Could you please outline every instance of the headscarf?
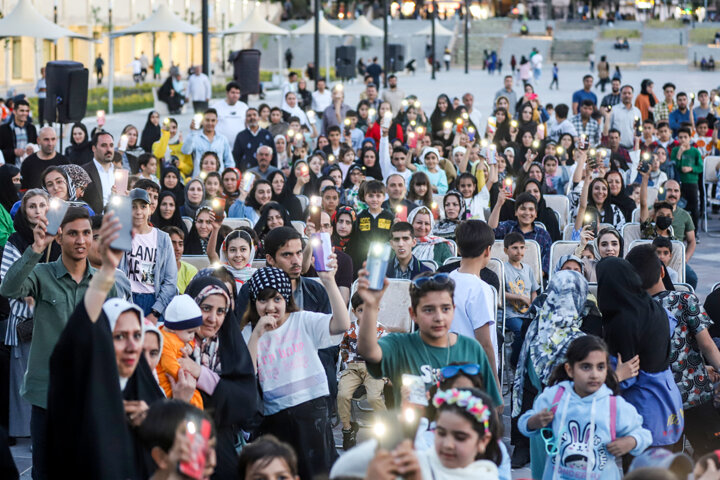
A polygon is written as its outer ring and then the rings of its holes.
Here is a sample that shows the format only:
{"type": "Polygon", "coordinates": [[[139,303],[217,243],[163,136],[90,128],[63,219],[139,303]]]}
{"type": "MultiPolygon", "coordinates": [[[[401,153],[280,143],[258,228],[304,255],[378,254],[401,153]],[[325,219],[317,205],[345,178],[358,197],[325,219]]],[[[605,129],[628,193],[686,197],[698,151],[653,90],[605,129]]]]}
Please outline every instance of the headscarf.
{"type": "Polygon", "coordinates": [[[461,193],[456,190],[450,190],[443,198],[443,208],[447,197],[452,196],[457,198],[459,205],[459,213],[458,218],[452,219],[444,218],[437,223],[432,230],[433,234],[447,238],[455,238],[455,231],[457,227],[462,221],[466,219],[466,204],[461,193]]]}
{"type": "Polygon", "coordinates": [[[77,165],[82,165],[92,160],[93,156],[92,151],[92,147],[90,143],[90,139],[88,134],[87,127],[81,122],[76,122],[71,126],[70,145],[65,150],[65,155],[68,161],[77,165]],[[79,143],[75,142],[71,132],[76,128],[81,129],[84,133],[85,137],[83,141],[79,143]]]}
{"type": "Polygon", "coordinates": [[[356,162],[360,164],[365,170],[365,175],[374,179],[382,181],[383,177],[382,170],[380,166],[380,158],[378,153],[375,149],[367,148],[363,148],[356,162]],[[369,166],[364,163],[364,157],[366,152],[371,151],[375,154],[376,160],[374,166],[369,166]]]}
{"type": "Polygon", "coordinates": [[[289,302],[292,294],[292,286],[289,276],[282,270],[275,267],[263,267],[255,272],[249,280],[248,284],[250,291],[250,297],[252,301],[256,301],[263,290],[270,288],[274,289],[284,298],[286,302],[289,302]]]}
{"type": "Polygon", "coordinates": [[[563,267],[568,261],[573,261],[579,264],[582,273],[584,274],[584,263],[582,259],[573,254],[569,254],[561,257],[555,265],[553,273],[561,272],[563,267]]]}
{"type": "Polygon", "coordinates": [[[196,217],[198,209],[205,203],[206,197],[206,193],[204,183],[201,179],[192,179],[188,181],[184,188],[184,201],[183,208],[185,215],[190,217],[194,219],[196,217]],[[197,182],[201,185],[203,194],[202,199],[199,204],[194,204],[189,200],[188,195],[189,188],[194,182],[197,182]]]}
{"type": "Polygon", "coordinates": [[[522,395],[527,373],[528,359],[541,383],[547,386],[549,378],[556,366],[564,362],[566,349],[574,339],[584,335],[580,328],[582,324],[581,316],[588,293],[588,283],[580,273],[566,270],[558,272],[551,278],[546,292],[547,298],[528,328],[520,354],[514,381],[512,416],[517,417],[521,412],[522,395]]]}
{"type": "MultiPolygon", "coordinates": [[[[226,326],[234,323],[232,318],[226,317],[222,324],[215,337],[200,339],[196,337],[195,347],[192,358],[201,365],[209,369],[214,373],[221,374],[223,362],[219,350],[221,344],[226,348],[232,348],[231,344],[225,347],[221,333],[226,326]]],[[[221,295],[226,301],[226,305],[229,312],[231,306],[230,295],[224,283],[220,280],[211,276],[203,276],[192,280],[186,289],[186,294],[190,295],[199,306],[207,298],[212,295],[221,295]]],[[[233,368],[233,364],[224,364],[229,368],[233,368]]]]}
{"type": "MultiPolygon", "coordinates": [[[[144,317],[143,311],[136,305],[123,299],[117,298],[112,298],[103,303],[102,310],[106,317],[110,328],[110,332],[113,333],[120,315],[129,311],[137,313],[139,325],[141,328],[142,336],[144,337],[143,321],[144,317]]],[[[129,378],[120,377],[120,387],[124,390],[129,378]]],[[[141,338],[139,343],[142,344],[145,338],[141,338]]],[[[140,355],[142,356],[142,351],[140,355]]]]}
{"type": "Polygon", "coordinates": [[[153,114],[160,114],[156,111],[153,110],[149,112],[146,123],[143,129],[141,138],[140,142],[140,146],[145,152],[152,153],[152,146],[156,141],[160,140],[162,131],[160,125],[153,125],[150,119],[153,114]]]}
{"type": "Polygon", "coordinates": [[[255,257],[256,247],[250,235],[246,231],[240,230],[234,230],[225,237],[222,243],[219,257],[226,270],[232,274],[236,282],[236,293],[238,293],[243,284],[249,279],[256,270],[252,265],[252,261],[255,257]],[[240,238],[244,240],[249,244],[250,248],[248,256],[249,261],[245,266],[239,269],[232,266],[228,260],[227,253],[228,243],[236,238],[240,238]]]}
{"type": "Polygon", "coordinates": [[[269,213],[272,210],[278,211],[283,218],[283,222],[284,226],[292,226],[292,221],[286,209],[280,204],[274,201],[270,201],[261,207],[260,212],[260,216],[255,224],[254,229],[261,241],[269,231],[269,228],[267,224],[269,213]]]}
{"type": "Polygon", "coordinates": [[[238,168],[234,167],[227,167],[222,171],[221,178],[221,182],[222,194],[225,199],[233,201],[239,197],[241,187],[242,183],[243,174],[238,168]],[[232,172],[236,173],[237,179],[237,186],[235,192],[230,193],[225,189],[224,180],[225,174],[232,172]]]}
{"type": "Polygon", "coordinates": [[[299,164],[304,163],[309,170],[309,165],[307,160],[303,159],[296,159],[293,163],[290,173],[286,181],[286,189],[290,192],[292,192],[297,182],[297,177],[295,173],[295,170],[299,164]]]}
{"type": "Polygon", "coordinates": [[[621,234],[613,227],[607,227],[600,230],[597,235],[593,241],[597,258],[600,258],[599,249],[599,242],[601,237],[609,233],[614,235],[618,239],[619,243],[619,253],[618,258],[622,258],[624,249],[624,240],[621,234]]]}
{"type": "MultiPolygon", "coordinates": [[[[424,237],[416,237],[417,244],[412,253],[420,260],[434,260],[434,245],[441,243],[448,243],[446,239],[432,234],[424,237]]],[[[427,206],[419,206],[412,210],[412,211],[408,216],[408,222],[412,225],[416,216],[420,213],[424,213],[429,214],[431,226],[431,232],[434,231],[435,223],[432,212],[427,206]]]]}
{"type": "MultiPolygon", "coordinates": [[[[271,184],[272,194],[272,201],[276,202],[283,206],[292,220],[303,220],[302,206],[299,200],[292,192],[292,190],[289,186],[289,181],[282,171],[275,171],[268,176],[268,180],[271,184]],[[281,175],[284,180],[284,184],[283,189],[280,194],[276,194],[272,188],[272,184],[276,176],[281,175]]],[[[291,175],[294,174],[294,169],[291,169],[291,175]]]]}
{"type": "Polygon", "coordinates": [[[337,210],[333,214],[331,217],[333,228],[332,241],[333,245],[340,248],[344,251],[350,239],[350,236],[345,237],[341,237],[337,232],[337,228],[336,228],[338,220],[341,214],[346,214],[350,216],[353,225],[356,219],[356,213],[354,209],[348,206],[339,206],[337,210]]]}
{"type": "Polygon", "coordinates": [[[434,136],[442,133],[445,121],[455,122],[455,114],[452,102],[448,96],[443,93],[438,96],[435,107],[431,115],[430,120],[432,132],[434,136]],[[438,105],[441,98],[445,99],[447,103],[447,109],[443,114],[438,105]]]}
{"type": "Polygon", "coordinates": [[[208,239],[201,238],[197,229],[196,224],[197,219],[200,213],[204,211],[212,212],[211,207],[204,205],[199,208],[196,211],[192,226],[185,239],[184,250],[184,254],[191,255],[207,255],[208,239]]]}
{"type": "Polygon", "coordinates": [[[185,204],[185,192],[184,185],[182,180],[182,176],[178,168],[172,165],[162,167],[162,172],[160,182],[161,189],[164,193],[164,191],[172,192],[175,197],[178,208],[185,204]],[[164,183],[166,177],[168,173],[174,173],[178,180],[176,186],[172,188],[167,188],[164,183]]]}
{"type": "Polygon", "coordinates": [[[18,191],[13,182],[12,178],[20,174],[20,169],[14,165],[6,164],[1,166],[0,167],[0,204],[7,212],[9,214],[13,206],[19,199],[18,191]]]}
{"type": "Polygon", "coordinates": [[[614,170],[609,170],[604,177],[607,181],[607,177],[611,174],[617,175],[620,179],[621,185],[620,191],[617,195],[613,195],[608,186],[608,199],[610,203],[616,205],[622,212],[626,222],[630,222],[632,219],[632,212],[635,210],[636,206],[635,202],[627,195],[624,176],[621,172],[614,170]]]}
{"type": "Polygon", "coordinates": [[[61,165],[60,168],[62,168],[71,180],[75,189],[79,188],[85,190],[92,181],[87,171],[78,165],[72,164],[65,165],[61,165]]]}
{"type": "MultiPolygon", "coordinates": [[[[57,171],[61,173],[65,179],[67,186],[68,201],[77,201],[77,198],[74,184],[70,178],[66,170],[59,166],[53,168],[53,171],[57,171]]],[[[45,178],[41,179],[42,183],[42,188],[52,197],[45,187],[44,183],[44,179],[45,178]]]]}
{"type": "Polygon", "coordinates": [[[434,153],[439,161],[442,157],[442,156],[437,148],[433,147],[425,147],[421,153],[419,159],[422,164],[425,165],[425,157],[430,153],[434,153]]]}
{"type": "Polygon", "coordinates": [[[178,206],[176,198],[172,191],[166,190],[161,192],[158,198],[158,206],[152,215],[150,221],[155,228],[162,229],[169,226],[179,227],[187,236],[187,228],[180,214],[180,207],[178,206]],[[165,197],[172,197],[175,202],[175,209],[170,219],[164,219],[161,214],[160,207],[165,197]]]}

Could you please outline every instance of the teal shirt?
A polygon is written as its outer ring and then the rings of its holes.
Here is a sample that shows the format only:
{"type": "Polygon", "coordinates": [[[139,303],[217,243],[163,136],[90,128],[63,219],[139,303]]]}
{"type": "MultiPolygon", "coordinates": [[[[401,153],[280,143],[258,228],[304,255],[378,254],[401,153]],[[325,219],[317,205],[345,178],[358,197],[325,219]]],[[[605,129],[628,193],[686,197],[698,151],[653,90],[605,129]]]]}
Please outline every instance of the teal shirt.
{"type": "Polygon", "coordinates": [[[679,178],[681,183],[698,184],[698,178],[703,172],[703,161],[700,151],[696,148],[692,147],[688,150],[684,151],[679,162],[677,160],[677,154],[680,147],[674,147],[670,158],[678,163],[679,178]],[[688,166],[692,167],[692,171],[686,173],[682,172],[682,167],[686,167],[688,166]]]}
{"type": "Polygon", "coordinates": [[[410,334],[404,333],[392,333],[378,340],[382,351],[382,359],[380,363],[367,362],[368,372],[376,378],[389,378],[392,383],[396,407],[400,408],[402,399],[401,391],[402,381],[402,374],[409,374],[423,377],[427,390],[437,382],[433,371],[453,363],[477,363],[480,367],[480,375],[485,386],[485,391],[497,406],[503,405],[502,398],[498,390],[491,367],[484,351],[478,342],[474,339],[458,335],[456,343],[450,347],[449,352],[447,348],[430,346],[423,342],[418,331],[410,334]]]}
{"type": "Polygon", "coordinates": [[[13,220],[9,213],[0,205],[0,247],[4,247],[10,235],[15,231],[14,229],[13,220]]]}
{"type": "MultiPolygon", "coordinates": [[[[76,283],[63,264],[61,255],[55,262],[38,264],[43,254],[35,253],[29,246],[20,259],[10,267],[0,287],[0,295],[10,298],[23,298],[29,296],[35,298],[34,325],[27,370],[21,390],[21,394],[30,404],[47,409],[47,398],[49,382],[49,359],[60,336],[76,306],[81,302],[92,277],[96,271],[88,262],[85,273],[80,283],[76,283]]],[[[114,285],[108,294],[108,298],[117,296],[114,285]]]]}

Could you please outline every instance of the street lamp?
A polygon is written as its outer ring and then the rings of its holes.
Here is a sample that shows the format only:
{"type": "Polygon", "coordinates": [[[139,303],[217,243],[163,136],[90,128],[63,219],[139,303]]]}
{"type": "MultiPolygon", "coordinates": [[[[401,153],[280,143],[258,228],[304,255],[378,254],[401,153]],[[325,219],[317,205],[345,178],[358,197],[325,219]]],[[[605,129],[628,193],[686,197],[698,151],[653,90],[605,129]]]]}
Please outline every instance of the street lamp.
{"type": "MultiPolygon", "coordinates": [[[[319,44],[320,38],[319,31],[320,7],[319,0],[314,0],[313,4],[314,6],[314,53],[314,81],[316,85],[316,83],[320,77],[319,60],[319,44]]],[[[329,64],[325,67],[329,69],[329,64]]]]}
{"type": "Polygon", "coordinates": [[[435,25],[437,13],[437,3],[433,0],[432,3],[431,28],[432,26],[431,35],[431,47],[432,51],[431,60],[431,79],[435,81],[436,48],[436,36],[435,25]]]}
{"type": "Polygon", "coordinates": [[[464,56],[465,70],[465,74],[469,74],[469,28],[470,4],[470,0],[465,0],[465,14],[464,18],[465,22],[464,27],[464,32],[465,36],[464,41],[464,56]]]}
{"type": "Polygon", "coordinates": [[[202,17],[201,19],[202,41],[202,70],[206,75],[210,76],[210,50],[209,27],[209,0],[202,0],[201,13],[202,17]]]}
{"type": "Polygon", "coordinates": [[[385,74],[383,82],[383,87],[386,88],[388,87],[389,64],[390,66],[388,55],[388,13],[389,15],[388,6],[388,0],[383,0],[383,31],[384,35],[383,40],[383,58],[384,70],[385,74]]]}

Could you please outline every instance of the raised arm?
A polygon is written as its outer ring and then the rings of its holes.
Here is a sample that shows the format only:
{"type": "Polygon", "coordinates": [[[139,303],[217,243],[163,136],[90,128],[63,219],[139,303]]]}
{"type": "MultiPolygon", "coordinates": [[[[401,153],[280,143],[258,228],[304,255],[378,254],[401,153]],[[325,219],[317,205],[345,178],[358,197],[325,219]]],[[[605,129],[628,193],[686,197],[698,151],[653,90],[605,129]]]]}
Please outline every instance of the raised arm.
{"type": "Polygon", "coordinates": [[[358,273],[358,286],[357,291],[364,303],[363,315],[363,319],[359,326],[358,335],[358,342],[357,349],[359,354],[367,361],[373,363],[381,363],[383,356],[382,350],[379,345],[377,337],[377,320],[380,302],[389,284],[387,279],[384,280],[384,288],[380,291],[369,289],[369,272],[363,267],[358,273]]]}
{"type": "Polygon", "coordinates": [[[97,322],[102,310],[102,307],[108,295],[114,284],[115,272],[119,264],[122,257],[122,252],[110,248],[110,244],[119,237],[119,232],[121,228],[119,219],[115,217],[114,213],[110,212],[103,219],[98,240],[99,244],[98,249],[98,254],[102,260],[101,267],[93,276],[86,291],[84,298],[84,303],[88,316],[93,323],[97,322]]]}
{"type": "Polygon", "coordinates": [[[575,230],[581,230],[583,225],[584,217],[587,206],[588,197],[589,189],[589,185],[591,182],[591,172],[585,167],[584,172],[585,175],[582,192],[578,204],[577,215],[575,221],[575,230]]]}
{"type": "Polygon", "coordinates": [[[640,195],[640,222],[646,221],[649,216],[649,211],[647,201],[648,188],[649,176],[649,172],[643,173],[644,172],[639,172],[641,176],[640,195]]]}
{"type": "Polygon", "coordinates": [[[350,321],[347,306],[343,299],[334,277],[337,266],[337,258],[335,254],[332,254],[329,264],[331,270],[327,271],[318,272],[318,275],[326,289],[327,294],[329,299],[332,311],[332,318],[330,322],[330,331],[331,335],[335,335],[340,334],[346,331],[350,328],[350,321]]]}
{"type": "Polygon", "coordinates": [[[503,188],[500,188],[498,192],[497,200],[488,220],[488,225],[494,229],[498,227],[499,222],[499,218],[501,209],[507,198],[507,194],[503,188]]]}

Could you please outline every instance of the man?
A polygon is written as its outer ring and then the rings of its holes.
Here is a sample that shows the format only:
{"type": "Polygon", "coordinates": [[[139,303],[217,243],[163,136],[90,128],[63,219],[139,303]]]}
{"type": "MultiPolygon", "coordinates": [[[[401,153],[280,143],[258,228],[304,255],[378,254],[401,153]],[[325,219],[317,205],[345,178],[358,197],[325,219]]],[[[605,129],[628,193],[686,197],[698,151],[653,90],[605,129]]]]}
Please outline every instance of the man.
{"type": "Polygon", "coordinates": [[[193,107],[195,113],[201,113],[208,109],[209,101],[212,95],[211,85],[208,76],[204,73],[202,71],[200,66],[194,66],[193,73],[188,79],[187,92],[187,101],[192,101],[193,107]]]}
{"type": "Polygon", "coordinates": [[[332,101],[331,93],[326,87],[326,82],[324,78],[321,78],[316,81],[316,90],[312,94],[312,110],[316,112],[317,116],[322,119],[323,112],[329,107],[332,101]]]}
{"type": "MultiPolygon", "coordinates": [[[[507,97],[511,109],[514,109],[517,103],[517,96],[513,89],[513,75],[505,75],[503,82],[503,88],[499,90],[495,93],[494,100],[495,101],[501,96],[507,97]]],[[[473,121],[477,127],[479,125],[473,121]]]]}
{"type": "Polygon", "coordinates": [[[378,96],[378,89],[377,84],[373,83],[367,83],[365,91],[361,92],[360,96],[360,100],[366,100],[370,103],[370,108],[378,110],[381,102],[378,96]]]}
{"type": "Polygon", "coordinates": [[[95,72],[96,72],[97,83],[99,86],[102,82],[103,76],[103,71],[104,61],[101,56],[101,53],[98,53],[98,55],[94,63],[95,72]]]}
{"type": "Polygon", "coordinates": [[[13,114],[11,121],[0,125],[0,147],[5,163],[9,164],[13,164],[20,167],[24,156],[31,155],[34,151],[31,144],[37,144],[37,132],[36,128],[29,119],[30,111],[30,105],[26,100],[22,99],[15,102],[13,114]]]}
{"type": "Polygon", "coordinates": [[[168,109],[171,114],[179,114],[185,102],[185,86],[182,80],[178,67],[174,66],[170,68],[169,76],[157,91],[158,99],[167,104],[168,109]]]}
{"type": "Polygon", "coordinates": [[[102,212],[110,197],[115,181],[114,174],[115,168],[112,160],[115,152],[113,136],[108,132],[100,130],[95,135],[92,141],[93,161],[83,165],[82,166],[88,173],[92,181],[88,186],[85,192],[84,199],[94,212],[102,212]]]}
{"type": "Polygon", "coordinates": [[[405,216],[418,206],[406,199],[407,190],[405,178],[399,173],[392,173],[385,178],[388,197],[389,198],[382,203],[382,208],[394,213],[396,217],[399,212],[399,208],[405,207],[405,216]]]}
{"type": "Polygon", "coordinates": [[[181,152],[187,155],[193,155],[194,168],[192,177],[198,178],[200,171],[200,165],[203,154],[208,151],[214,151],[220,161],[220,167],[219,172],[229,167],[235,167],[235,162],[231,153],[231,147],[226,137],[217,133],[215,130],[217,123],[217,112],[214,108],[209,108],[204,112],[201,126],[202,130],[194,129],[194,122],[191,123],[191,132],[181,148],[181,152]]]}
{"type": "Polygon", "coordinates": [[[572,100],[572,107],[573,115],[577,115],[579,107],[582,101],[587,99],[592,101],[593,105],[597,105],[597,96],[592,92],[593,82],[593,76],[588,74],[583,77],[583,89],[577,91],[573,93],[572,100]]]}
{"type": "Polygon", "coordinates": [[[695,122],[702,118],[706,118],[713,110],[710,104],[709,94],[708,94],[707,90],[700,90],[697,97],[699,105],[693,109],[693,115],[695,122]]]}
{"type": "Polygon", "coordinates": [[[261,145],[256,152],[257,165],[246,170],[255,173],[263,179],[267,180],[271,174],[280,170],[271,164],[273,157],[273,151],[268,145],[261,145]]]}
{"type": "Polygon", "coordinates": [[[531,56],[530,60],[533,70],[533,74],[535,85],[539,82],[541,76],[542,70],[542,65],[543,57],[535,48],[535,54],[531,56]]]}
{"type": "Polygon", "coordinates": [[[654,111],[654,119],[656,124],[663,121],[669,121],[669,115],[676,107],[674,102],[675,94],[675,84],[667,82],[663,87],[664,100],[656,105],[654,111]]]}
{"type": "Polygon", "coordinates": [[[584,135],[591,147],[600,143],[600,127],[598,121],[591,117],[595,107],[591,100],[586,99],[582,101],[579,113],[572,117],[571,121],[579,137],[580,136],[584,135]]]}
{"type": "Polygon", "coordinates": [[[388,75],[388,88],[384,89],[382,96],[383,101],[390,103],[392,112],[395,115],[401,111],[402,105],[402,101],[405,97],[405,92],[397,87],[398,80],[395,74],[388,75]]]}
{"type": "Polygon", "coordinates": [[[416,240],[413,227],[410,223],[403,221],[394,223],[390,230],[390,245],[393,252],[388,263],[386,273],[386,278],[411,280],[419,274],[431,270],[419,261],[413,254],[413,249],[416,245],[416,240]]]}
{"type": "Polygon", "coordinates": [[[287,93],[292,92],[296,93],[298,90],[298,76],[296,72],[292,71],[288,73],[288,79],[281,87],[281,99],[284,99],[286,97],[287,93]]]}
{"type": "Polygon", "coordinates": [[[246,112],[249,106],[240,100],[240,85],[233,81],[226,84],[226,98],[213,103],[213,108],[218,112],[218,122],[216,128],[217,133],[222,135],[227,139],[230,144],[233,144],[238,133],[245,129],[246,112]]]}
{"type": "Polygon", "coordinates": [[[321,134],[326,135],[327,131],[330,126],[342,126],[347,113],[351,109],[348,105],[344,103],[344,90],[341,84],[337,84],[332,91],[332,104],[325,109],[322,116],[322,130],[321,134]]]}
{"type": "MultiPolygon", "coordinates": [[[[57,235],[48,235],[46,227],[46,219],[43,215],[33,231],[33,244],[25,250],[22,257],[9,268],[0,287],[0,295],[10,298],[32,297],[35,303],[34,328],[27,368],[21,392],[24,398],[32,405],[31,430],[33,458],[33,479],[47,479],[49,474],[46,468],[47,420],[47,405],[50,357],[61,334],[76,306],[81,301],[96,270],[90,266],[87,257],[92,241],[92,229],[87,209],[71,207],[64,218],[57,235]],[[61,256],[54,262],[38,264],[51,244],[55,239],[61,245],[61,256]]],[[[116,297],[116,290],[112,286],[109,296],[116,297]]]]}
{"type": "Polygon", "coordinates": [[[40,72],[41,76],[38,80],[35,88],[35,92],[38,97],[38,124],[41,128],[45,123],[44,114],[45,103],[47,92],[47,85],[45,75],[45,67],[41,67],[40,72]]]}
{"type": "Polygon", "coordinates": [[[621,103],[620,86],[621,85],[620,80],[616,78],[611,81],[611,92],[603,97],[601,104],[601,107],[610,108],[621,103]]]}
{"type": "Polygon", "coordinates": [[[258,165],[256,157],[256,153],[260,146],[265,145],[270,147],[273,151],[273,158],[275,155],[273,138],[268,130],[260,128],[259,123],[259,115],[257,109],[253,108],[248,108],[246,112],[245,119],[246,129],[241,131],[235,139],[232,152],[236,164],[239,169],[243,171],[247,169],[258,165]]]}
{"type": "Polygon", "coordinates": [[[380,78],[383,72],[383,68],[378,64],[378,57],[373,57],[372,62],[368,65],[366,70],[367,74],[371,76],[373,80],[373,82],[376,86],[380,85],[380,78]]]}
{"type": "Polygon", "coordinates": [[[632,164],[629,151],[620,145],[620,132],[616,129],[607,130],[607,126],[609,123],[608,115],[606,113],[605,127],[604,129],[607,133],[603,135],[601,145],[609,149],[610,151],[610,168],[619,169],[625,171],[632,164]]]}
{"type": "Polygon", "coordinates": [[[573,138],[577,138],[578,134],[572,122],[567,118],[569,111],[567,104],[558,104],[555,108],[555,119],[553,122],[549,122],[548,129],[548,139],[558,143],[561,136],[565,134],[570,134],[573,138]]]}
{"type": "Polygon", "coordinates": [[[141,66],[141,70],[142,80],[144,81],[147,75],[150,63],[148,58],[144,52],[145,51],[141,51],[141,55],[140,55],[139,59],[141,66]]]}
{"type": "Polygon", "coordinates": [[[38,135],[37,141],[40,148],[37,152],[30,155],[21,164],[22,189],[41,188],[41,174],[47,167],[54,166],[65,165],[69,163],[66,158],[55,150],[57,141],[57,136],[54,129],[48,126],[41,129],[38,135]]]}
{"type": "Polygon", "coordinates": [[[292,64],[292,61],[294,57],[292,51],[290,47],[289,46],[286,50],[284,56],[285,54],[286,69],[290,69],[292,64]]]}
{"type": "Polygon", "coordinates": [[[341,141],[341,129],[337,126],[333,126],[328,129],[327,136],[329,142],[328,145],[324,146],[322,150],[329,159],[331,154],[336,159],[338,159],[340,154],[340,150],[343,145],[341,141]]]}
{"type": "Polygon", "coordinates": [[[679,92],[676,97],[677,107],[669,115],[668,121],[674,137],[677,137],[680,129],[685,124],[689,124],[690,128],[695,129],[694,118],[691,111],[693,101],[688,108],[688,98],[687,94],[683,92],[679,92]]]}
{"type": "Polygon", "coordinates": [[[612,109],[609,123],[612,129],[617,129],[620,133],[620,143],[624,148],[629,150],[633,148],[636,129],[641,121],[642,115],[639,109],[633,105],[633,87],[629,85],[624,85],[621,90],[621,104],[612,109]]]}
{"type": "Polygon", "coordinates": [[[681,198],[681,191],[680,184],[675,180],[668,180],[664,186],[666,194],[665,201],[673,206],[673,221],[672,225],[675,238],[686,243],[686,263],[690,261],[696,247],[696,243],[695,226],[690,215],[685,209],[678,207],[678,203],[681,198]]]}

